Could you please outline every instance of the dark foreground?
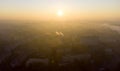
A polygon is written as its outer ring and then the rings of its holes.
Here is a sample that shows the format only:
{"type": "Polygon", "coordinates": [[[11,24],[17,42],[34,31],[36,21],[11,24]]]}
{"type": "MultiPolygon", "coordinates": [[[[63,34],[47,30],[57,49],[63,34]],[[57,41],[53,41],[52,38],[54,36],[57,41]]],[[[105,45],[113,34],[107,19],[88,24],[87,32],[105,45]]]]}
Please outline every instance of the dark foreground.
{"type": "Polygon", "coordinates": [[[120,27],[118,22],[116,26],[113,22],[112,24],[106,23],[82,23],[76,22],[78,23],[62,23],[64,22],[58,23],[49,22],[33,23],[7,23],[1,22],[0,25],[0,71],[120,71],[120,27]]]}

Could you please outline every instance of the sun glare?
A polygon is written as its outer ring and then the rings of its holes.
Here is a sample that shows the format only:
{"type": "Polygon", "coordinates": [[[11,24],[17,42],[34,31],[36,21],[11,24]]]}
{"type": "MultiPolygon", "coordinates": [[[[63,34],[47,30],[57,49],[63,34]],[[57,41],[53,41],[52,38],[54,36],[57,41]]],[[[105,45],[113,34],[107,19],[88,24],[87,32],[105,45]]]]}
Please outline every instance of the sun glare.
{"type": "Polygon", "coordinates": [[[63,11],[62,10],[58,10],[57,15],[59,16],[63,16],[63,11]]]}

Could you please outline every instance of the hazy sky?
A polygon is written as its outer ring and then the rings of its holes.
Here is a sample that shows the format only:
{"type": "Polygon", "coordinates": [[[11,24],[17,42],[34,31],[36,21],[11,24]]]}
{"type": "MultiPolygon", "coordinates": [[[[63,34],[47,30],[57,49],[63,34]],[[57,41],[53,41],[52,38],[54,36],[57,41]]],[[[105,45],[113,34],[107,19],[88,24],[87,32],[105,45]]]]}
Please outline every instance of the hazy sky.
{"type": "Polygon", "coordinates": [[[101,20],[108,19],[119,19],[120,17],[120,0],[0,0],[0,19],[22,19],[39,20],[56,20],[60,19],[69,20],[94,20],[99,19],[99,20],[103,19],[101,20]],[[59,18],[56,14],[59,9],[61,9],[63,11],[64,15],[63,14],[62,18],[59,18]]]}

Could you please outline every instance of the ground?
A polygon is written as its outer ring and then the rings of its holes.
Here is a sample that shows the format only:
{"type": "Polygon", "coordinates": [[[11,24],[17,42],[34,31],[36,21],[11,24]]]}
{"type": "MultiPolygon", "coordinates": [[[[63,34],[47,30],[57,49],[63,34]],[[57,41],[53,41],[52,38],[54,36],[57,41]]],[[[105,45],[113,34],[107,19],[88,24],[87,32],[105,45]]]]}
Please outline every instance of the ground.
{"type": "Polygon", "coordinates": [[[104,23],[96,22],[92,23],[70,22],[44,22],[34,23],[18,22],[8,22],[10,23],[1,22],[0,25],[0,69],[4,71],[5,70],[12,70],[18,71],[18,70],[22,71],[31,70],[42,70],[46,71],[50,69],[54,71],[58,70],[63,71],[65,70],[70,71],[76,70],[77,71],[81,70],[82,71],[119,71],[120,63],[120,35],[120,27],[119,23],[108,23],[104,23]]]}

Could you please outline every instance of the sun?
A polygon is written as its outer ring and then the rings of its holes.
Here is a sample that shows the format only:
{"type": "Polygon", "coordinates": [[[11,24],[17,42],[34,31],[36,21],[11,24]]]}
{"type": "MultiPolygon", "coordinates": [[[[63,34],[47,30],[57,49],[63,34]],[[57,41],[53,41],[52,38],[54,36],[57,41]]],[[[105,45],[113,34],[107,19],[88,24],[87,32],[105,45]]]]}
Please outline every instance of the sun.
{"type": "Polygon", "coordinates": [[[62,10],[58,10],[57,14],[59,17],[63,16],[63,11],[62,10]]]}

